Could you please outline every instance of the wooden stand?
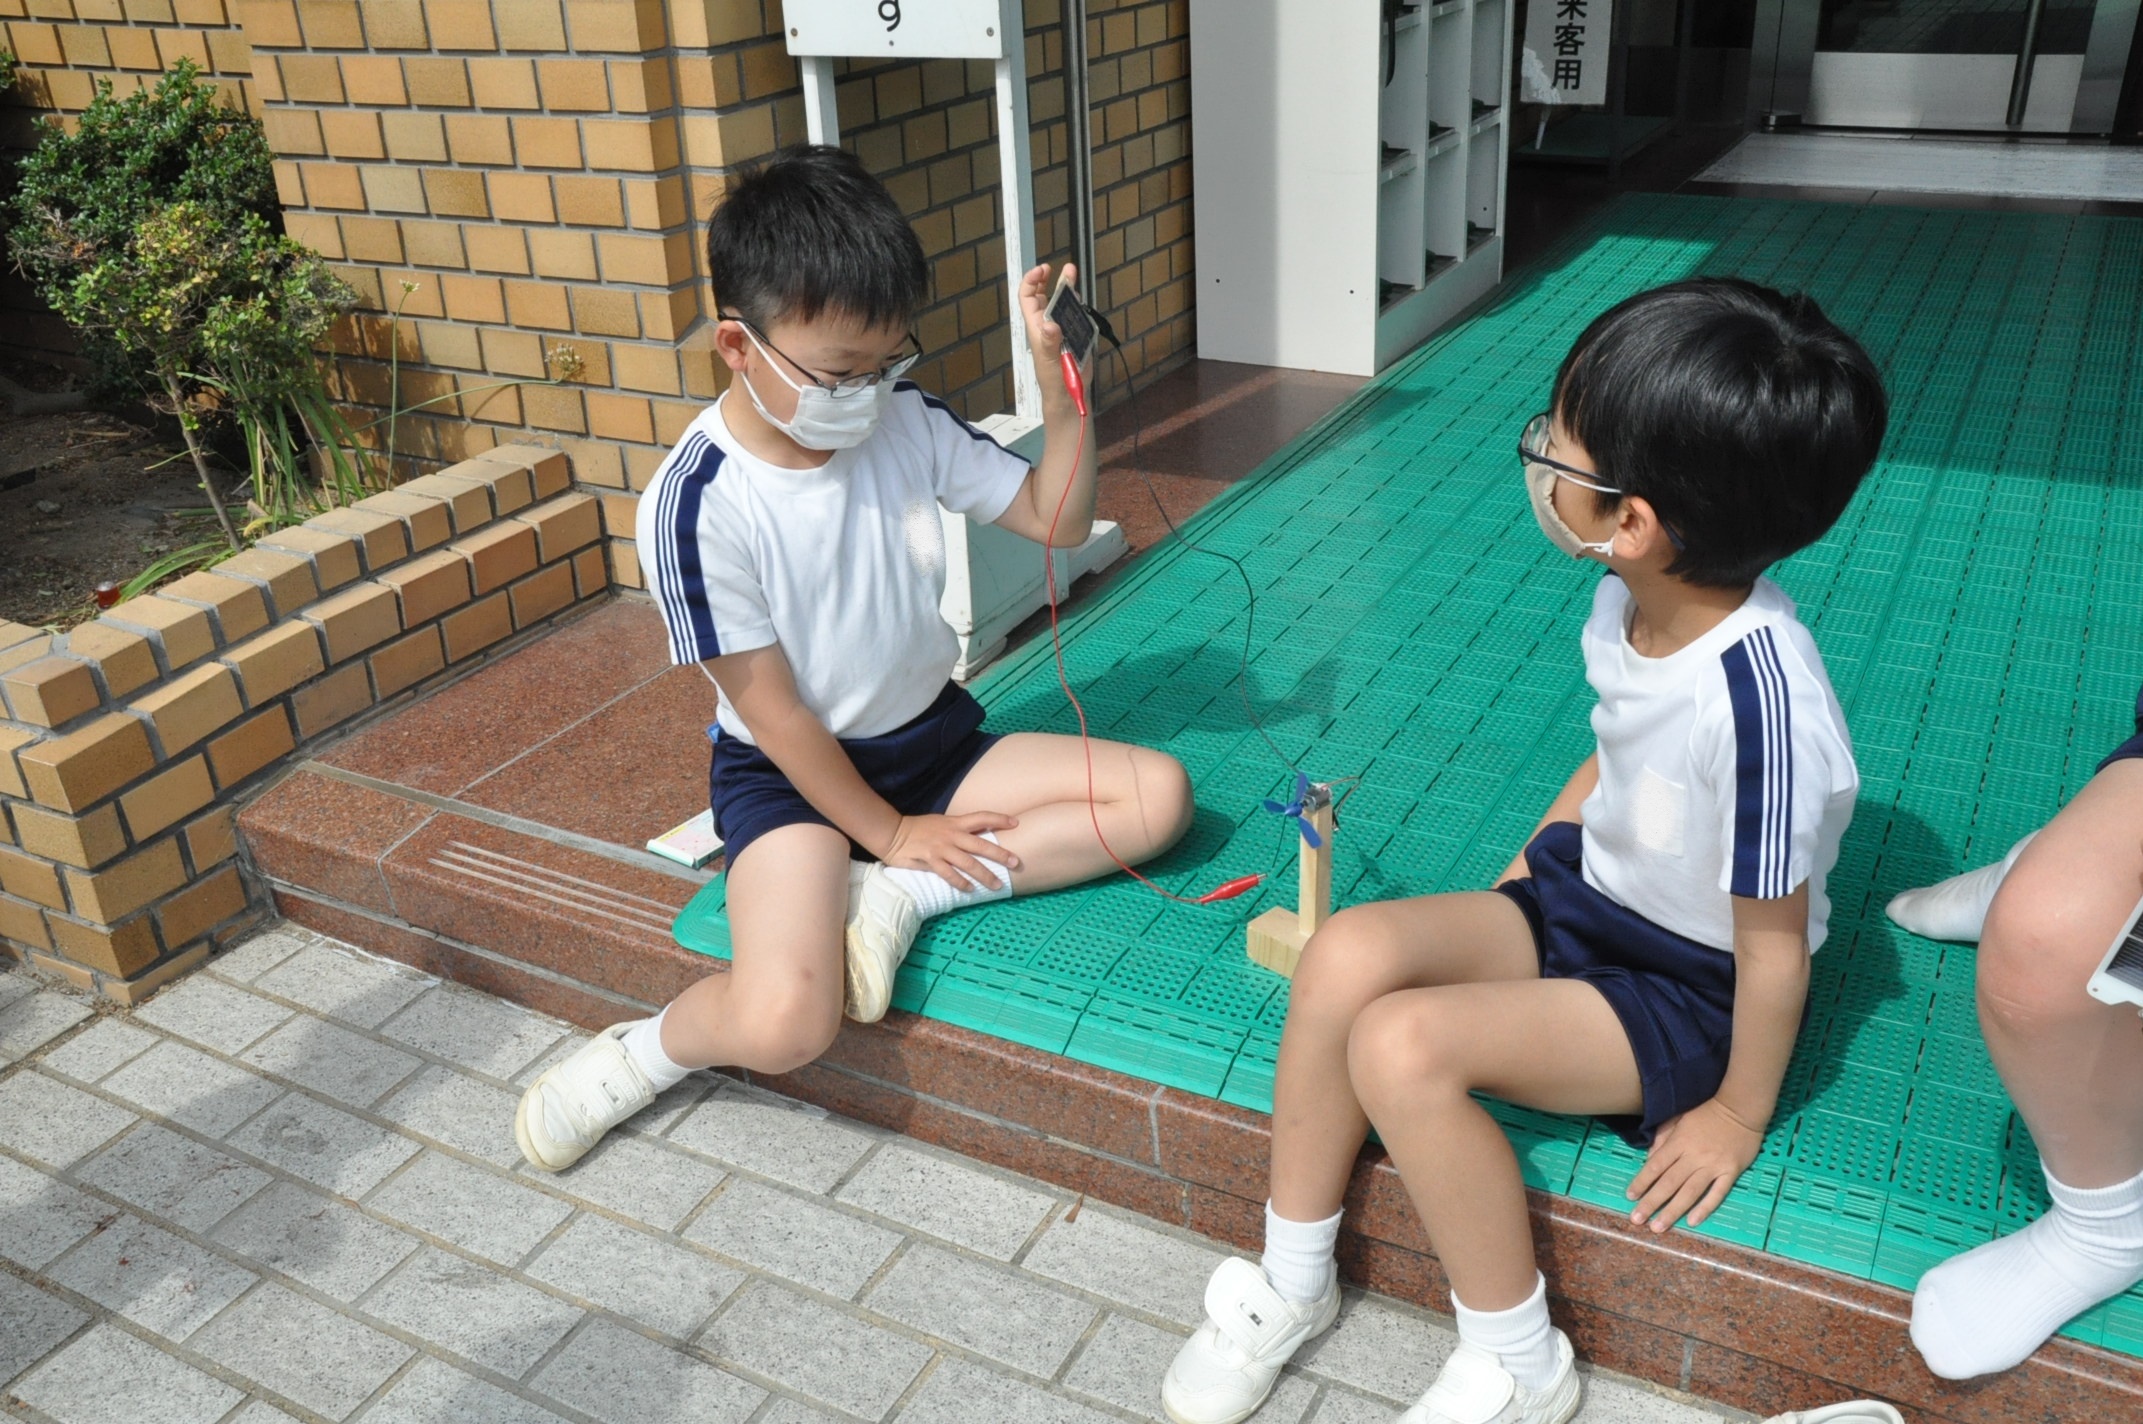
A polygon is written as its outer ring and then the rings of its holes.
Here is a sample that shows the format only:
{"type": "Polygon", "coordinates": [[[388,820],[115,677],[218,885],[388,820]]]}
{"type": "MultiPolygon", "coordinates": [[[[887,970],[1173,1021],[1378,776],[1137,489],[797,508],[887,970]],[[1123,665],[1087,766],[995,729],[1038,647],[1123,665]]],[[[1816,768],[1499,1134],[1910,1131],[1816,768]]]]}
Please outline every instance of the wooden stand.
{"type": "Polygon", "coordinates": [[[1331,864],[1335,823],[1329,786],[1313,785],[1304,799],[1303,817],[1316,829],[1322,844],[1314,849],[1305,840],[1300,847],[1298,910],[1276,907],[1255,918],[1247,928],[1247,950],[1250,960],[1291,979],[1309,938],[1331,914],[1331,864]]]}

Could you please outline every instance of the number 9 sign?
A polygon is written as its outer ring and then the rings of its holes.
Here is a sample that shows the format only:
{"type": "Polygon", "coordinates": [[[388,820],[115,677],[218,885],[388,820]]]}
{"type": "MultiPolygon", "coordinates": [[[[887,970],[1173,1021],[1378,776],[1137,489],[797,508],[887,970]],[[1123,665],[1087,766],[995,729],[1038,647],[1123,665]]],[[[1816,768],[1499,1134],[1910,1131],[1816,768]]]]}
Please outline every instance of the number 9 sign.
{"type": "Polygon", "coordinates": [[[906,57],[919,58],[1003,58],[1005,32],[1018,30],[1022,7],[1019,0],[785,0],[787,52],[799,56],[906,57]]]}

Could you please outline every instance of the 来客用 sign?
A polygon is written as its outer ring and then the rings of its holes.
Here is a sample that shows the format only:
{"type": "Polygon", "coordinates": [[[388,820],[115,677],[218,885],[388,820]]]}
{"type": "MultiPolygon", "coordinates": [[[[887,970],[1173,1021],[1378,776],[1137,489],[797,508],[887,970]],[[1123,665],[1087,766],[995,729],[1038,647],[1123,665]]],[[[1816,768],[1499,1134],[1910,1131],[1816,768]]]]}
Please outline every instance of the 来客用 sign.
{"type": "Polygon", "coordinates": [[[1530,0],[1520,67],[1520,98],[1527,103],[1574,105],[1603,104],[1606,100],[1613,0],[1530,0]]]}

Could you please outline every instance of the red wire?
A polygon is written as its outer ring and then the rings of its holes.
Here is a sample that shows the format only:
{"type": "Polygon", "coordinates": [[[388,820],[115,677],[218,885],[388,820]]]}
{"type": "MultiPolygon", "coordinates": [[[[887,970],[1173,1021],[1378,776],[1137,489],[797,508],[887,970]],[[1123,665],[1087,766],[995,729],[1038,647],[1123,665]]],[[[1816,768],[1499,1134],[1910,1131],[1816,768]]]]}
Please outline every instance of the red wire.
{"type": "Polygon", "coordinates": [[[1082,417],[1070,475],[1066,481],[1049,524],[1043,557],[1053,650],[1060,685],[1077,716],[1085,762],[1090,817],[1099,843],[1115,864],[1128,875],[1160,896],[1182,904],[1206,904],[1235,897],[1260,884],[1262,874],[1229,881],[1200,897],[1179,895],[1154,883],[1117,855],[1106,839],[1099,821],[1090,736],[1084,710],[1068,679],[1060,635],[1058,594],[1054,574],[1055,534],[1082,460],[1087,431],[1087,405],[1074,362],[1067,351],[1063,362],[1068,384],[1082,417]]]}

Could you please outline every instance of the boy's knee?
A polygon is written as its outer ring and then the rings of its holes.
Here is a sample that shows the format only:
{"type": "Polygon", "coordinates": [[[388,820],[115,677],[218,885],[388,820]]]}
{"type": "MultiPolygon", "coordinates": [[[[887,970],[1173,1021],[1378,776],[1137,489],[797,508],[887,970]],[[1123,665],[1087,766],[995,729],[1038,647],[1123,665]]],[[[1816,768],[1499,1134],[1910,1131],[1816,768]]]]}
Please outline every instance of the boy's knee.
{"type": "Polygon", "coordinates": [[[1452,1066],[1442,1048],[1449,1036],[1437,1030],[1434,1012],[1421,1003],[1399,1000],[1387,996],[1369,1004],[1356,1017],[1348,1038],[1348,1066],[1351,1083],[1365,1107],[1399,1088],[1418,1089],[1453,1081],[1452,1066]]]}
{"type": "Polygon", "coordinates": [[[1141,757],[1137,773],[1148,825],[1155,839],[1156,851],[1175,845],[1191,827],[1195,813],[1195,800],[1189,774],[1179,760],[1165,753],[1147,751],[1141,757]]]}
{"type": "Polygon", "coordinates": [[[2058,901],[2041,892],[2052,887],[2028,882],[2005,884],[1988,913],[1977,958],[1976,985],[1980,1012],[1989,1026],[2017,1035],[2053,1030],[2065,1020],[2095,1015],[2104,1008],[2082,988],[2103,951],[2102,945],[2080,939],[2060,911],[2058,901]]]}
{"type": "Polygon", "coordinates": [[[1353,906],[1336,911],[1311,935],[1305,946],[1290,990],[1290,1012],[1309,1006],[1322,1007],[1344,1004],[1350,1014],[1358,1010],[1382,980],[1371,967],[1370,947],[1375,938],[1371,919],[1353,906]]]}
{"type": "Polygon", "coordinates": [[[752,1005],[744,1032],[744,1067],[756,1072],[779,1074],[795,1071],[822,1056],[831,1046],[842,1024],[842,1007],[838,992],[831,995],[814,978],[788,985],[763,1004],[752,1005]]]}

